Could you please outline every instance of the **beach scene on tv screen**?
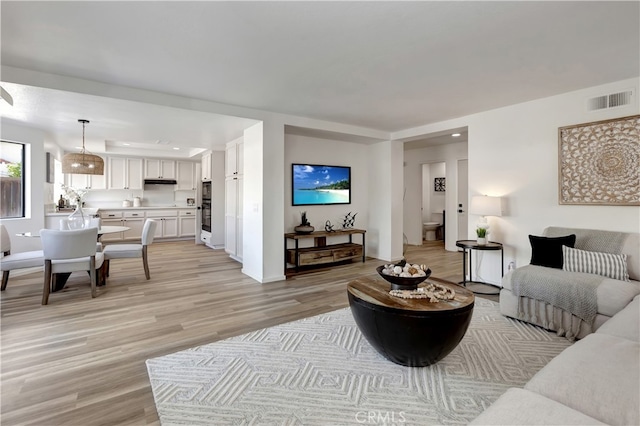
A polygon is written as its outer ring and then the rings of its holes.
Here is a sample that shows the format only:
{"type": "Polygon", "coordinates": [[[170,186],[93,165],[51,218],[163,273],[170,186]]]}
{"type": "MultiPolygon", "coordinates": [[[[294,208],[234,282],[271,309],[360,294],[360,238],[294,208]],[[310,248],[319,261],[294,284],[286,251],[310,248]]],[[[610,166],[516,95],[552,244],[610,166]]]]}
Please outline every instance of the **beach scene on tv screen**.
{"type": "Polygon", "coordinates": [[[350,169],[347,167],[329,166],[303,165],[293,164],[293,205],[328,204],[346,204],[350,203],[350,169]]]}

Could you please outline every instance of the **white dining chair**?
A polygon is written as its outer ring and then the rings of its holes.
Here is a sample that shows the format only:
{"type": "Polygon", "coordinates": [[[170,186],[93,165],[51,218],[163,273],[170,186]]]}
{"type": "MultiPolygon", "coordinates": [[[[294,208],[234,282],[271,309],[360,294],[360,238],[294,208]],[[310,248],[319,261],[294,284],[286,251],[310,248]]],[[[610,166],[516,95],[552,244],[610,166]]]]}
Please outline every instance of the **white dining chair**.
{"type": "Polygon", "coordinates": [[[83,271],[89,271],[91,283],[91,298],[96,297],[96,284],[104,279],[102,268],[104,261],[104,254],[96,251],[96,240],[99,228],[91,227],[86,229],[72,230],[59,230],[41,229],[40,234],[42,242],[45,268],[42,304],[46,305],[48,301],[53,275],[83,271]]]}
{"type": "Polygon", "coordinates": [[[8,283],[9,274],[11,270],[38,267],[44,266],[44,259],[42,250],[22,252],[13,254],[11,254],[11,240],[8,232],[5,226],[0,224],[0,250],[2,253],[2,258],[0,258],[0,269],[2,272],[2,280],[1,289],[3,292],[6,288],[8,283]]]}
{"type": "Polygon", "coordinates": [[[145,274],[147,280],[150,280],[150,275],[148,263],[148,247],[153,241],[153,240],[157,226],[157,221],[152,219],[147,219],[143,227],[141,239],[141,244],[111,244],[104,247],[103,252],[105,257],[106,267],[106,274],[109,276],[110,260],[114,259],[131,258],[137,258],[142,257],[145,274]]]}

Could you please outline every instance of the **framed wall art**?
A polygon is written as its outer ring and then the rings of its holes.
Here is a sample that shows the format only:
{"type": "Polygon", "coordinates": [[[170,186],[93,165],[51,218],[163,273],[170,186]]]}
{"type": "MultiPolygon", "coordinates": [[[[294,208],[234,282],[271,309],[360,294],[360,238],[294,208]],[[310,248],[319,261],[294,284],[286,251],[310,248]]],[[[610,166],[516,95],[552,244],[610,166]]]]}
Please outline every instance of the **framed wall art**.
{"type": "Polygon", "coordinates": [[[558,129],[559,147],[559,203],[573,205],[604,205],[635,206],[640,205],[640,115],[631,116],[564,127],[558,129]]]}
{"type": "Polygon", "coordinates": [[[445,177],[437,177],[435,178],[434,179],[434,191],[437,192],[445,192],[446,188],[445,185],[446,187],[445,177]]]}

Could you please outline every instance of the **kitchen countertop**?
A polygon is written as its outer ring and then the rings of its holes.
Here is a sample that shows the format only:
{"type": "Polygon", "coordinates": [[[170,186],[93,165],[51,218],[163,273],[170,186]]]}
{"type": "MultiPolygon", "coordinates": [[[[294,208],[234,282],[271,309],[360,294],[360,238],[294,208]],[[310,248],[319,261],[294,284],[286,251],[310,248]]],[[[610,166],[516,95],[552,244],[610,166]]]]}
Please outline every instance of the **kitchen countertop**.
{"type": "Polygon", "coordinates": [[[130,207],[115,207],[99,208],[100,211],[107,210],[142,210],[163,209],[175,209],[173,208],[182,209],[195,209],[197,206],[177,205],[172,205],[170,206],[152,206],[130,207]]]}

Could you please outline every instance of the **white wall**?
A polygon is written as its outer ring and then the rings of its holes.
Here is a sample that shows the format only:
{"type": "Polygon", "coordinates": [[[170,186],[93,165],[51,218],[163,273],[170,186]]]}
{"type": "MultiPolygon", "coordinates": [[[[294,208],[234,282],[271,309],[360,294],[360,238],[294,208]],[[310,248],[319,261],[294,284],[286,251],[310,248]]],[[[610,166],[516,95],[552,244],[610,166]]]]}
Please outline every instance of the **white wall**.
{"type": "Polygon", "coordinates": [[[263,230],[264,226],[262,212],[264,208],[263,201],[263,187],[262,180],[264,147],[263,134],[263,122],[244,130],[243,158],[244,162],[243,168],[244,172],[243,185],[243,218],[242,243],[243,265],[242,272],[261,282],[263,275],[263,230]]]}
{"type": "MultiPolygon", "coordinates": [[[[633,105],[613,110],[594,112],[586,112],[586,100],[591,97],[633,88],[639,89],[638,79],[633,79],[525,103],[480,114],[471,118],[469,133],[469,185],[470,195],[483,194],[505,196],[508,210],[503,218],[491,218],[492,239],[505,243],[505,262],[515,259],[517,266],[529,263],[531,254],[528,234],[540,235],[545,227],[551,225],[633,232],[640,232],[640,206],[578,206],[560,205],[558,201],[558,127],[638,114],[637,94],[633,105]]],[[[500,274],[498,267],[491,269],[497,262],[485,263],[484,275],[492,277],[492,281],[498,282],[500,274]]],[[[470,223],[476,221],[478,217],[470,217],[470,223]]]]}
{"type": "Polygon", "coordinates": [[[395,141],[386,141],[369,146],[368,152],[369,212],[369,225],[367,229],[367,248],[369,256],[388,261],[397,261],[403,257],[403,193],[403,158],[402,143],[395,141]]]}
{"type": "MultiPolygon", "coordinates": [[[[306,211],[308,220],[317,231],[325,229],[325,224],[328,219],[335,229],[340,229],[345,215],[350,212],[356,215],[354,228],[367,230],[369,219],[369,184],[368,180],[369,166],[367,159],[368,146],[362,144],[303,136],[299,135],[285,134],[284,175],[284,226],[285,232],[293,232],[293,228],[300,224],[300,211],[306,211]],[[351,167],[351,203],[338,205],[296,206],[292,206],[292,163],[302,163],[351,167]]],[[[348,237],[332,237],[331,243],[348,241],[348,237]]],[[[313,245],[313,241],[304,239],[299,242],[301,247],[313,245]]],[[[355,242],[361,242],[355,240],[360,237],[354,237],[355,242]]]]}
{"type": "MultiPolygon", "coordinates": [[[[446,227],[447,225],[445,248],[450,251],[457,251],[455,244],[457,237],[457,210],[456,206],[457,194],[457,178],[458,160],[467,158],[467,142],[459,142],[451,144],[408,150],[404,151],[404,183],[406,194],[404,198],[404,232],[408,239],[409,244],[418,245],[422,243],[422,165],[426,163],[444,163],[444,176],[446,180],[446,192],[440,194],[444,194],[444,210],[446,210],[446,227]]],[[[433,180],[435,176],[431,174],[428,184],[430,188],[428,191],[433,192],[433,180]]],[[[442,210],[442,205],[438,205],[438,210],[442,210]]],[[[431,205],[431,212],[435,211],[431,205]]]]}
{"type": "Polygon", "coordinates": [[[244,130],[244,161],[243,198],[243,265],[242,272],[261,283],[265,283],[284,279],[284,257],[283,240],[284,228],[282,220],[284,213],[284,125],[276,120],[267,120],[244,130]]]}
{"type": "Polygon", "coordinates": [[[26,190],[25,201],[26,205],[25,218],[7,219],[0,220],[7,229],[11,237],[12,253],[41,249],[40,239],[14,236],[19,232],[32,232],[37,234],[44,226],[44,212],[45,186],[52,186],[45,183],[45,155],[44,146],[47,135],[43,132],[36,129],[14,125],[2,120],[1,133],[0,137],[4,140],[24,143],[26,147],[26,171],[25,180],[26,190]]]}
{"type": "MultiPolygon", "coordinates": [[[[469,154],[469,195],[487,194],[505,197],[506,209],[504,216],[499,218],[490,218],[492,233],[491,239],[502,242],[505,246],[505,269],[509,261],[515,260],[517,266],[528,264],[531,254],[528,234],[540,235],[545,227],[551,225],[632,232],[640,232],[640,206],[578,206],[558,205],[558,128],[565,126],[639,114],[638,91],[640,87],[640,77],[572,92],[407,130],[394,134],[394,138],[402,138],[431,133],[450,128],[468,126],[469,130],[468,148],[469,154]],[[586,99],[593,97],[625,90],[635,88],[634,104],[620,108],[594,112],[586,112],[586,99]]],[[[500,260],[498,252],[485,252],[480,272],[483,278],[494,283],[500,283],[500,260]]],[[[472,235],[478,216],[469,215],[469,238],[476,238],[472,235]]],[[[447,163],[447,188],[453,188],[449,184],[450,170],[447,163]]],[[[405,160],[410,162],[415,156],[412,152],[405,160]]],[[[447,225],[451,222],[448,208],[447,225]]]]}

